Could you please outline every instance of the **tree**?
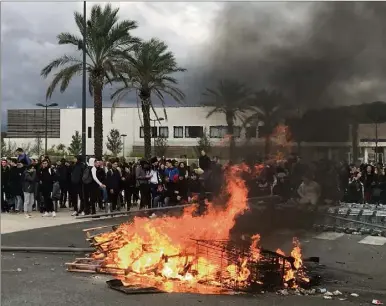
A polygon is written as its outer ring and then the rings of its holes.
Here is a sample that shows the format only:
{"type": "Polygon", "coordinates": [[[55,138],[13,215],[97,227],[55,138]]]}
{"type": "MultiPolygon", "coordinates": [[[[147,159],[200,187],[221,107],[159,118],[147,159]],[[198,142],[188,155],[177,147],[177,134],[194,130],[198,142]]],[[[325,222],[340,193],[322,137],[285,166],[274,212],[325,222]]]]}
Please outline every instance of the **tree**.
{"type": "Polygon", "coordinates": [[[107,137],[107,140],[106,145],[108,150],[116,157],[121,152],[123,148],[123,144],[120,133],[117,129],[112,129],[107,137]]]}
{"type": "Polygon", "coordinates": [[[66,146],[64,144],[60,143],[61,144],[58,144],[56,148],[59,154],[63,156],[66,155],[66,146]]]}
{"type": "Polygon", "coordinates": [[[72,137],[72,140],[69,147],[68,148],[68,152],[74,156],[77,156],[81,154],[82,148],[82,138],[79,132],[80,131],[75,131],[75,133],[72,137]]]}
{"type": "Polygon", "coordinates": [[[4,157],[8,157],[7,152],[8,154],[7,150],[7,146],[3,138],[1,138],[1,156],[4,157]]]}
{"type": "Polygon", "coordinates": [[[161,157],[165,156],[168,148],[168,143],[167,138],[163,137],[159,137],[154,140],[154,152],[156,156],[161,157]]]}
{"type": "MultiPolygon", "coordinates": [[[[122,52],[130,49],[133,45],[139,42],[139,39],[132,37],[129,32],[137,27],[136,21],[124,20],[118,23],[118,16],[119,8],[113,9],[109,3],[103,7],[99,4],[92,7],[90,17],[87,21],[87,35],[86,40],[87,68],[89,93],[94,99],[94,151],[96,158],[102,158],[103,143],[102,96],[104,85],[120,75],[119,70],[121,57],[118,55],[122,52]]],[[[60,92],[63,93],[67,88],[70,82],[73,77],[82,74],[82,60],[72,56],[66,55],[54,60],[41,70],[41,75],[45,78],[55,69],[62,68],[55,76],[46,92],[46,99],[49,100],[58,84],[60,83],[60,92]]],[[[69,33],[60,33],[57,37],[59,45],[73,45],[81,54],[83,46],[83,40],[81,36],[76,35],[69,33]]],[[[84,33],[83,18],[82,13],[74,12],[74,19],[80,33],[84,33]]]]}
{"type": "MultiPolygon", "coordinates": [[[[187,71],[185,69],[178,66],[174,54],[168,50],[168,46],[163,42],[157,39],[153,38],[151,40],[135,45],[132,52],[127,52],[122,55],[125,62],[122,71],[124,78],[123,86],[113,93],[112,97],[113,101],[112,114],[113,119],[114,110],[120,101],[130,92],[135,91],[139,98],[143,117],[144,137],[144,154],[145,158],[150,158],[151,154],[151,126],[150,113],[151,109],[158,120],[158,116],[154,109],[153,104],[152,97],[157,97],[160,101],[163,107],[165,106],[165,95],[170,97],[178,103],[182,103],[185,97],[184,93],[175,86],[179,83],[172,75],[177,72],[187,71]]],[[[167,120],[167,114],[164,107],[164,115],[167,120]]]]}
{"type": "Polygon", "coordinates": [[[259,133],[261,132],[265,139],[265,158],[268,158],[270,153],[271,138],[271,134],[283,118],[283,112],[286,106],[286,101],[284,97],[281,93],[277,91],[272,91],[262,90],[256,93],[255,92],[255,97],[251,100],[250,104],[253,108],[254,113],[245,120],[245,124],[258,125],[259,121],[263,123],[263,126],[259,128],[259,133]]]}
{"type": "Polygon", "coordinates": [[[43,146],[42,147],[43,142],[41,137],[38,134],[38,136],[35,140],[35,144],[33,146],[30,151],[31,154],[37,154],[35,155],[40,156],[41,150],[43,146]]]}
{"type": "Polygon", "coordinates": [[[202,136],[202,137],[198,140],[196,148],[197,155],[200,155],[200,153],[203,149],[206,153],[210,153],[212,146],[212,144],[209,136],[207,132],[207,129],[204,129],[202,136]]]}
{"type": "Polygon", "coordinates": [[[227,127],[227,132],[230,137],[230,145],[229,150],[230,160],[233,160],[235,152],[234,127],[236,118],[240,118],[243,113],[250,108],[248,101],[250,97],[250,90],[243,84],[235,80],[220,80],[215,90],[207,88],[203,95],[206,99],[201,104],[205,106],[209,106],[214,108],[207,114],[207,118],[211,117],[215,113],[221,113],[225,115],[227,127]]]}
{"type": "Polygon", "coordinates": [[[2,137],[1,142],[2,140],[2,146],[1,151],[2,157],[11,157],[15,155],[15,152],[17,148],[16,143],[9,140],[8,139],[7,144],[2,137]]]}

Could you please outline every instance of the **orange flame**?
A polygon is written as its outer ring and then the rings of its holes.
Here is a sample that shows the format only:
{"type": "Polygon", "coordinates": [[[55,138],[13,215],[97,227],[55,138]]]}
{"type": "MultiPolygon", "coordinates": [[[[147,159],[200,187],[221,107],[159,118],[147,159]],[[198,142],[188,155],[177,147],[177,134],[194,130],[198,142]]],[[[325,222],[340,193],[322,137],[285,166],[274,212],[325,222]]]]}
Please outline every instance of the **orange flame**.
{"type": "MultiPolygon", "coordinates": [[[[219,286],[217,275],[221,265],[220,260],[203,254],[197,255],[195,241],[190,238],[210,240],[229,240],[230,231],[235,224],[236,217],[248,210],[247,196],[248,192],[245,183],[241,178],[242,172],[246,170],[246,165],[237,165],[228,168],[226,185],[229,198],[226,208],[218,208],[209,203],[207,211],[203,216],[192,216],[196,207],[187,207],[180,217],[167,217],[152,219],[137,217],[130,223],[122,224],[116,231],[103,234],[95,238],[97,243],[105,242],[104,248],[109,251],[101,254],[95,252],[94,257],[103,260],[103,268],[119,268],[126,271],[126,276],[121,279],[124,284],[137,284],[154,286],[166,291],[195,292],[199,289],[193,286],[203,281],[219,286]]],[[[227,281],[241,283],[246,282],[250,275],[247,265],[249,258],[240,258],[241,265],[230,264],[226,267],[227,281]]],[[[251,260],[258,261],[260,257],[259,235],[253,235],[250,248],[251,260]]],[[[217,293],[215,286],[211,286],[200,291],[202,293],[217,293]]]]}

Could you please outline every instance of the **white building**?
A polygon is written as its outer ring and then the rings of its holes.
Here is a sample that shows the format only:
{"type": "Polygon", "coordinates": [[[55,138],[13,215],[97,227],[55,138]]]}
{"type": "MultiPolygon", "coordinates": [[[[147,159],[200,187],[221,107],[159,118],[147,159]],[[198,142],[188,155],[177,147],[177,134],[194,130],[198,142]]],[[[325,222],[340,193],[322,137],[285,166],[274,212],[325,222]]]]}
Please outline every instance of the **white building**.
{"type": "MultiPolygon", "coordinates": [[[[207,107],[166,107],[167,118],[159,122],[152,121],[152,128],[155,129],[155,134],[167,138],[169,148],[191,148],[196,146],[198,140],[205,130],[210,137],[214,146],[224,144],[223,137],[226,133],[225,115],[217,112],[207,119],[207,114],[213,108],[207,107]]],[[[111,129],[117,129],[122,134],[126,134],[125,141],[125,155],[133,154],[133,150],[137,152],[137,157],[142,152],[144,143],[142,123],[142,115],[136,107],[123,107],[116,108],[113,116],[110,108],[103,108],[103,126],[104,152],[108,153],[106,146],[107,136],[111,129]]],[[[45,113],[41,108],[34,110],[8,110],[8,129],[6,141],[11,141],[21,147],[34,146],[37,137],[42,137],[44,149],[45,125],[45,113]]],[[[82,110],[78,108],[69,108],[65,109],[48,109],[48,148],[62,144],[69,146],[76,131],[82,132],[82,110]]],[[[94,151],[94,108],[88,108],[86,112],[87,155],[92,155],[94,151]]],[[[244,141],[247,133],[251,139],[257,140],[258,134],[258,126],[241,129],[242,122],[236,119],[235,128],[236,141],[244,141]]],[[[163,108],[155,108],[159,118],[165,118],[163,108]]],[[[154,113],[150,116],[155,119],[154,113]]],[[[182,149],[179,153],[184,154],[182,149]]]]}
{"type": "MultiPolygon", "coordinates": [[[[167,156],[172,157],[177,157],[181,155],[191,156],[196,154],[193,148],[197,146],[198,140],[204,131],[209,135],[214,148],[212,153],[225,158],[229,150],[223,150],[228,143],[223,137],[226,133],[226,123],[224,114],[216,113],[207,119],[207,114],[213,108],[207,107],[167,107],[167,119],[160,122],[152,122],[152,127],[155,131],[156,136],[162,136],[167,138],[168,144],[167,156]]],[[[104,153],[108,153],[106,146],[107,136],[111,129],[117,129],[121,134],[125,134],[125,155],[143,156],[143,144],[142,113],[135,107],[123,107],[116,109],[112,118],[111,108],[103,108],[103,135],[104,153]]],[[[4,140],[22,148],[33,147],[37,142],[38,137],[43,138],[41,152],[44,152],[45,124],[45,111],[41,109],[8,110],[8,127],[7,136],[4,140]]],[[[78,108],[69,108],[65,109],[49,109],[47,113],[48,117],[48,148],[62,144],[69,146],[76,131],[81,134],[82,128],[82,110],[78,108]]],[[[358,130],[358,144],[360,159],[366,162],[375,159],[375,147],[379,155],[377,159],[383,161],[386,154],[386,123],[377,125],[377,133],[373,124],[360,124],[358,130]],[[374,141],[376,133],[378,135],[377,142],[374,141]]],[[[350,160],[352,155],[351,140],[351,133],[347,133],[347,140],[339,142],[324,142],[302,143],[301,156],[315,160],[322,158],[338,160],[350,160]]],[[[259,138],[258,127],[254,126],[243,129],[241,121],[236,120],[235,127],[236,142],[244,144],[248,134],[249,144],[257,144],[259,148],[238,146],[243,154],[252,152],[244,152],[254,150],[263,152],[264,139],[259,138]]],[[[94,151],[94,108],[88,108],[86,112],[86,147],[87,155],[92,155],[94,151]]],[[[163,108],[155,108],[159,117],[164,117],[163,108]]],[[[297,143],[292,143],[293,152],[297,150],[297,143]]],[[[150,114],[154,120],[154,114],[150,114]]]]}

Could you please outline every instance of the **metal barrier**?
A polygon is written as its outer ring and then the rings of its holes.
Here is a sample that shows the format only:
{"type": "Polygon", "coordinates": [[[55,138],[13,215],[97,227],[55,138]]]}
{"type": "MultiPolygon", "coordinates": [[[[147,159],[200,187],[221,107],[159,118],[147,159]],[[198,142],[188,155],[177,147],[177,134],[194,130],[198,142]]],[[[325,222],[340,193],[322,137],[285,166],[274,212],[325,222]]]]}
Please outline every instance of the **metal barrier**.
{"type": "Polygon", "coordinates": [[[379,236],[386,236],[386,206],[383,205],[367,204],[341,203],[339,207],[331,207],[325,215],[324,222],[320,224],[315,224],[314,228],[326,231],[331,231],[342,232],[352,234],[357,234],[379,236]]]}

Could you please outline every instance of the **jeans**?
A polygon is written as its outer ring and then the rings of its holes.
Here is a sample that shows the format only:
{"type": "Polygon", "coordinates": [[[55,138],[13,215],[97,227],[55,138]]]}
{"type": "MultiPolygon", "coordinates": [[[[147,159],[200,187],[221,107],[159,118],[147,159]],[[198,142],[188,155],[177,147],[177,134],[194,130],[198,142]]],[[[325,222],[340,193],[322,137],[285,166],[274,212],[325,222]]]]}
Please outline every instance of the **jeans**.
{"type": "Polygon", "coordinates": [[[35,199],[34,193],[30,193],[24,192],[24,213],[28,213],[28,214],[32,212],[32,207],[34,203],[35,199]]]}
{"type": "Polygon", "coordinates": [[[104,203],[106,203],[108,200],[108,195],[106,187],[100,187],[100,189],[102,192],[102,198],[104,203]]]}
{"type": "Polygon", "coordinates": [[[21,211],[23,208],[23,201],[21,196],[20,195],[16,195],[18,196],[15,196],[15,210],[17,211],[21,211]]]}

